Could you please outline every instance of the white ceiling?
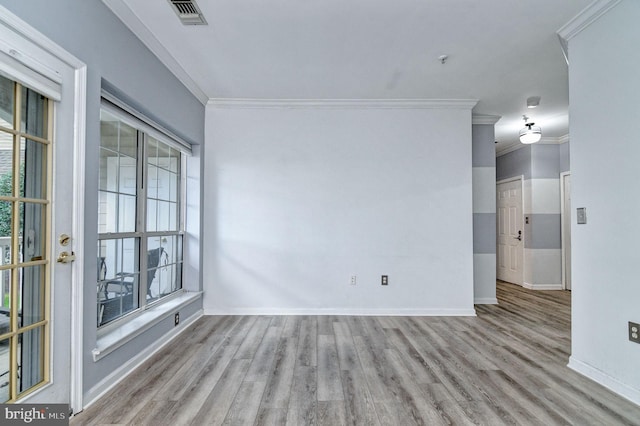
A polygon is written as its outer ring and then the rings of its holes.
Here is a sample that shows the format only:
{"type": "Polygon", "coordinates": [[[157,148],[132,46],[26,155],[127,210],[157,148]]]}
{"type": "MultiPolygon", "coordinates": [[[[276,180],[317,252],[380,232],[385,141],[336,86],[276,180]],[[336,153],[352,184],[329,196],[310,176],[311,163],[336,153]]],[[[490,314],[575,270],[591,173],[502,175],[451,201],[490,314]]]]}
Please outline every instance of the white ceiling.
{"type": "Polygon", "coordinates": [[[567,67],[556,32],[593,0],[225,0],[196,0],[208,22],[208,26],[182,26],[168,1],[130,0],[103,0],[201,100],[209,98],[278,99],[479,99],[473,113],[503,116],[496,126],[497,149],[502,150],[516,143],[518,130],[523,127],[522,114],[526,113],[542,128],[544,137],[556,140],[568,134],[568,102],[567,67]],[[527,111],[526,98],[535,95],[542,98],[539,108],[527,111]],[[450,56],[444,65],[437,59],[442,53],[450,56]]]}

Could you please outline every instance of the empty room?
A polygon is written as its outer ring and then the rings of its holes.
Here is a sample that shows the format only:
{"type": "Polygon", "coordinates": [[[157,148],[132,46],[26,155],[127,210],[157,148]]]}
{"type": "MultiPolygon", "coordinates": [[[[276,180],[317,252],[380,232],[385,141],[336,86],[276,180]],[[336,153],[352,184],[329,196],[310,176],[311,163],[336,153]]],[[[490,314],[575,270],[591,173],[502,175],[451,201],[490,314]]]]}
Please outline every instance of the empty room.
{"type": "Polygon", "coordinates": [[[640,64],[640,2],[633,0],[446,0],[348,1],[165,0],[0,0],[0,411],[2,421],[83,425],[410,425],[415,424],[640,425],[640,287],[637,276],[639,228],[631,213],[640,205],[638,193],[640,64]]]}

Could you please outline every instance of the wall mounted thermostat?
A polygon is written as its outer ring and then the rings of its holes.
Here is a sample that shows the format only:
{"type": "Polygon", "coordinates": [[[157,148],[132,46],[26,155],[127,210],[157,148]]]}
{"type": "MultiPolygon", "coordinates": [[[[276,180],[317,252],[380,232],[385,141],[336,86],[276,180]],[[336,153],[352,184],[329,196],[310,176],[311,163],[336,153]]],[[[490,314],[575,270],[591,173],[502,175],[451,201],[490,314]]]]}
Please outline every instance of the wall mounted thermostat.
{"type": "Polygon", "coordinates": [[[586,208],[584,207],[580,207],[582,208],[577,208],[577,224],[585,224],[587,223],[586,208]]]}

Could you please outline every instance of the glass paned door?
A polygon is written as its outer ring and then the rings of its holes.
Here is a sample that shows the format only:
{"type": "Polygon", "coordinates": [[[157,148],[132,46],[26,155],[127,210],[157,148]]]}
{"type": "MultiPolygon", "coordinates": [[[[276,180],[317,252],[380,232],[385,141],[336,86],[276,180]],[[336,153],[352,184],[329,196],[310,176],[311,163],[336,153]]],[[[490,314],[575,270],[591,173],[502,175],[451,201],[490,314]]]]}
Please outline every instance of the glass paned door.
{"type": "Polygon", "coordinates": [[[49,320],[48,316],[50,248],[50,188],[51,133],[52,113],[49,99],[4,77],[0,76],[0,403],[14,401],[49,380],[48,362],[49,320]]]}

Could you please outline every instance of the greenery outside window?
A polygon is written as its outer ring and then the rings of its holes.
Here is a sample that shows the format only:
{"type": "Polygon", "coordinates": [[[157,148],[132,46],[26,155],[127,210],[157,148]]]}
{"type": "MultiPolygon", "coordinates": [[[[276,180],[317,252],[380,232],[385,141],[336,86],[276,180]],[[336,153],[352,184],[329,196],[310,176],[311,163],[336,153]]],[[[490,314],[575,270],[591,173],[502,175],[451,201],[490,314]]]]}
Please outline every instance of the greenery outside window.
{"type": "Polygon", "coordinates": [[[149,131],[146,126],[137,126],[135,118],[104,101],[101,116],[100,164],[99,173],[97,312],[97,327],[111,323],[133,312],[139,311],[182,289],[182,248],[183,230],[182,173],[184,156],[167,135],[166,139],[160,131],[149,131]]]}

